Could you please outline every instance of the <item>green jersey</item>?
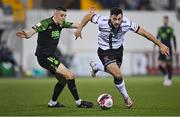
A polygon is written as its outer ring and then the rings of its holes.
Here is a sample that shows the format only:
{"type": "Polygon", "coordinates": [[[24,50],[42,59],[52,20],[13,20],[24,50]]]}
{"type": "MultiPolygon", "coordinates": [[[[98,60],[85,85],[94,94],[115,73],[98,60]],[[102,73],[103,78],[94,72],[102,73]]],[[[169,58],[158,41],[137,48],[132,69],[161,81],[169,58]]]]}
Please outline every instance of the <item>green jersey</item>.
{"type": "Polygon", "coordinates": [[[38,56],[45,56],[54,55],[57,48],[57,47],[60,37],[61,32],[63,28],[71,28],[73,23],[71,22],[64,21],[64,23],[62,25],[56,24],[53,20],[51,16],[50,18],[48,18],[44,20],[43,20],[34,26],[32,28],[37,32],[38,32],[37,46],[35,55],[38,56]]]}
{"type": "Polygon", "coordinates": [[[163,26],[159,28],[158,31],[157,38],[161,40],[160,41],[164,44],[169,47],[170,51],[172,51],[171,40],[172,38],[173,40],[174,32],[174,31],[172,27],[168,26],[163,26]]]}

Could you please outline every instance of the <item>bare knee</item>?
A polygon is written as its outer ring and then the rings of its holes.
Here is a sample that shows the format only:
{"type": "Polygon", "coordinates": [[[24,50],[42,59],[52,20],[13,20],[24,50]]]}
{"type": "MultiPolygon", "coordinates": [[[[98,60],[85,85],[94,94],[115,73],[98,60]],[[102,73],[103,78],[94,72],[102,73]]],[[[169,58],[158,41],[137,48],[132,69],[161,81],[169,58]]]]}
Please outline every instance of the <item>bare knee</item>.
{"type": "Polygon", "coordinates": [[[118,71],[113,73],[112,74],[115,79],[120,79],[118,80],[122,79],[121,73],[118,71]]]}
{"type": "Polygon", "coordinates": [[[67,76],[69,77],[67,78],[71,80],[76,78],[74,77],[76,77],[74,73],[71,73],[67,76]]]}
{"type": "Polygon", "coordinates": [[[121,75],[120,71],[118,71],[113,74],[114,78],[114,83],[117,84],[117,85],[122,83],[123,79],[121,75]]]}
{"type": "Polygon", "coordinates": [[[122,79],[121,74],[121,73],[120,69],[116,63],[112,63],[108,65],[107,68],[108,72],[112,75],[114,75],[112,76],[116,79],[122,79]]]}

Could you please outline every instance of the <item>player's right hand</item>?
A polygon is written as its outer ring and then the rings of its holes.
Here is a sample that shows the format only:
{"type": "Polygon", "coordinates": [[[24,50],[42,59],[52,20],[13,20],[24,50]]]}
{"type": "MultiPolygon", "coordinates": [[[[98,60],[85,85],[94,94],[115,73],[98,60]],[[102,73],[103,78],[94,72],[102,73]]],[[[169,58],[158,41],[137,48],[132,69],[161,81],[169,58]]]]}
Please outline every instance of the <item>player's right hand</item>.
{"type": "Polygon", "coordinates": [[[22,38],[27,38],[27,34],[23,31],[19,31],[21,32],[16,32],[16,36],[22,38]]]}
{"type": "Polygon", "coordinates": [[[169,49],[166,45],[162,44],[161,43],[160,48],[161,53],[167,56],[169,56],[169,49]]]}
{"type": "Polygon", "coordinates": [[[94,13],[96,9],[94,6],[92,6],[89,8],[89,12],[92,14],[94,14],[94,13]]]}

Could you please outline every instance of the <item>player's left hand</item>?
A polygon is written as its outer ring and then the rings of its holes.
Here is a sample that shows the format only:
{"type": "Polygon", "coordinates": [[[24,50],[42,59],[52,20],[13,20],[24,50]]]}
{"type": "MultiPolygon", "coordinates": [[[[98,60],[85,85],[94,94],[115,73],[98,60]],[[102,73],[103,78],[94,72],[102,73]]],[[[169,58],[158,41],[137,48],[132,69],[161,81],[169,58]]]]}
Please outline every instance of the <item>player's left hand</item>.
{"type": "Polygon", "coordinates": [[[167,56],[169,56],[169,49],[166,45],[162,44],[161,46],[160,44],[160,49],[161,53],[167,56]]]}

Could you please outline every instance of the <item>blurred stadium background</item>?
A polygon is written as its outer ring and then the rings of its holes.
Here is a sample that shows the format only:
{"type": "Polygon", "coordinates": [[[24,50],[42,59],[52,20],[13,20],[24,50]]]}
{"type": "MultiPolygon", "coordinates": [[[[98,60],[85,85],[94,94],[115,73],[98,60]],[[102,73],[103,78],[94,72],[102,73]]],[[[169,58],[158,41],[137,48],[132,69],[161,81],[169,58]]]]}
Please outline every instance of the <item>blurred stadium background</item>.
{"type": "MultiPolygon", "coordinates": [[[[180,0],[0,0],[0,96],[0,115],[72,115],[87,115],[85,116],[94,115],[104,115],[108,116],[117,115],[146,115],[156,116],[163,115],[180,115],[179,109],[180,107],[180,96],[179,92],[180,84],[180,25],[180,0]],[[149,42],[141,37],[131,32],[126,35],[124,46],[124,55],[122,67],[122,71],[123,75],[127,76],[126,83],[129,93],[132,97],[135,103],[135,107],[131,111],[124,108],[123,101],[119,101],[120,97],[112,82],[113,79],[106,78],[102,79],[91,79],[89,63],[92,60],[99,61],[97,55],[97,39],[98,31],[96,25],[89,23],[83,31],[83,40],[74,40],[75,38],[73,34],[75,30],[63,30],[57,52],[63,63],[75,73],[80,78],[76,80],[78,89],[82,97],[86,99],[91,100],[96,104],[96,99],[98,95],[104,92],[108,92],[113,95],[114,101],[114,107],[108,111],[100,111],[98,107],[87,110],[86,109],[82,110],[75,107],[73,100],[66,87],[65,90],[60,97],[62,103],[66,104],[68,108],[54,110],[48,109],[46,105],[51,95],[51,92],[56,81],[55,78],[49,79],[50,74],[38,65],[35,55],[37,33],[29,40],[22,40],[17,38],[15,34],[18,31],[23,29],[27,30],[44,18],[50,17],[52,14],[52,9],[60,5],[65,7],[68,9],[67,16],[67,20],[79,22],[86,13],[90,6],[94,6],[97,8],[97,12],[104,15],[109,15],[109,9],[112,7],[121,7],[124,11],[124,15],[131,19],[156,36],[158,27],[162,26],[162,17],[167,14],[170,18],[170,25],[174,28],[177,42],[178,55],[173,57],[173,71],[176,76],[173,77],[173,86],[168,88],[163,86],[163,76],[160,76],[157,66],[158,48],[155,53],[153,50],[153,43],[149,42]]],[[[104,73],[98,73],[99,77],[109,76],[104,73]]]]}
{"type": "MultiPolygon", "coordinates": [[[[156,35],[158,26],[159,28],[162,24],[162,17],[167,14],[170,18],[170,24],[175,30],[175,34],[177,38],[178,52],[178,56],[174,56],[173,66],[175,75],[180,75],[180,46],[180,33],[178,33],[180,30],[180,0],[0,0],[0,68],[0,76],[12,76],[16,77],[29,76],[46,76],[48,73],[38,65],[37,61],[34,55],[36,47],[36,39],[37,35],[33,36],[30,40],[27,41],[18,39],[15,35],[15,32],[19,30],[31,28],[33,25],[38,23],[39,21],[52,15],[52,8],[61,5],[68,9],[67,20],[71,21],[75,21],[79,22],[85,14],[87,9],[91,6],[95,6],[97,8],[97,12],[104,15],[109,15],[109,8],[114,7],[119,7],[123,9],[125,15],[140,25],[144,26],[145,28],[153,34],[156,35]]],[[[58,49],[59,55],[64,64],[68,67],[79,76],[89,76],[90,74],[89,61],[93,60],[98,61],[98,58],[96,53],[97,47],[97,26],[90,23],[86,27],[83,32],[83,39],[75,41],[73,34],[74,30],[63,30],[63,31],[58,49]]],[[[126,35],[124,47],[125,47],[124,55],[124,59],[122,69],[124,75],[155,75],[159,74],[157,67],[157,62],[158,50],[155,52],[153,52],[153,44],[150,42],[135,34],[130,34],[131,32],[126,35]]],[[[107,75],[102,73],[97,74],[100,75],[107,75]]]]}

